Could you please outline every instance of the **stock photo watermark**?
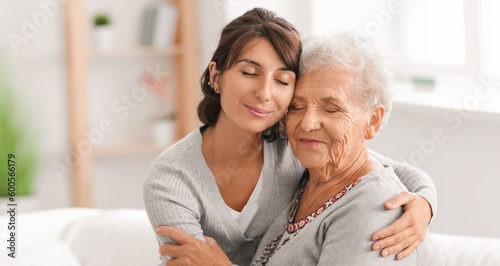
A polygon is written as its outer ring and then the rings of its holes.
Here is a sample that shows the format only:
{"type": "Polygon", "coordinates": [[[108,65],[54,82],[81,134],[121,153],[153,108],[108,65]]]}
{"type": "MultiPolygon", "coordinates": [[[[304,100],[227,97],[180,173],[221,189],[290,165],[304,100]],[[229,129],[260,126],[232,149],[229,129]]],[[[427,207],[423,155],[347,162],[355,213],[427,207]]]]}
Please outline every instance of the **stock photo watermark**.
{"type": "MultiPolygon", "coordinates": [[[[112,101],[109,106],[110,111],[119,117],[117,119],[107,118],[100,119],[96,127],[82,133],[86,138],[77,143],[75,147],[66,147],[67,153],[65,162],[54,161],[51,163],[51,167],[60,183],[63,182],[70,173],[72,168],[81,164],[83,158],[91,155],[95,147],[103,143],[105,136],[114,132],[118,121],[123,121],[130,116],[131,110],[138,108],[142,102],[143,102],[148,98],[151,84],[144,84],[135,86],[126,94],[121,94],[120,97],[112,101]]],[[[158,65],[157,65],[155,70],[148,66],[146,69],[146,73],[150,75],[156,83],[161,83],[162,79],[170,74],[161,71],[158,65]]]]}
{"type": "Polygon", "coordinates": [[[8,199],[10,203],[7,203],[7,226],[8,233],[7,234],[7,247],[6,247],[8,251],[7,255],[12,258],[16,258],[17,234],[16,213],[17,213],[16,190],[16,158],[15,154],[8,154],[6,159],[7,163],[7,185],[8,199]]]}
{"type": "Polygon", "coordinates": [[[49,22],[50,18],[54,18],[60,12],[61,6],[65,4],[71,0],[40,0],[38,2],[39,10],[37,11],[29,18],[25,16],[21,18],[22,24],[18,33],[10,32],[7,34],[7,38],[14,52],[19,52],[21,46],[26,44],[32,39],[36,37],[41,29],[47,26],[49,22]]]}
{"type": "Polygon", "coordinates": [[[442,116],[442,119],[445,124],[449,126],[448,130],[442,127],[436,127],[431,131],[430,136],[421,140],[417,138],[414,142],[417,147],[409,153],[407,157],[399,157],[400,161],[417,166],[424,164],[427,159],[435,153],[439,145],[444,143],[449,139],[448,132],[458,130],[462,125],[465,119],[469,118],[473,112],[479,109],[482,103],[483,103],[492,97],[496,90],[500,90],[500,80],[493,80],[493,76],[491,75],[486,78],[479,79],[479,83],[473,90],[473,94],[467,96],[461,101],[454,104],[454,108],[445,110],[442,116]]]}
{"type": "MultiPolygon", "coordinates": [[[[225,187],[229,185],[232,176],[236,176],[241,174],[243,170],[241,165],[238,161],[234,160],[229,160],[224,169],[219,171],[213,175],[218,186],[219,187],[225,187]]],[[[246,156],[245,161],[249,163],[250,162],[257,159],[262,146],[255,142],[248,142],[244,141],[239,144],[237,148],[238,155],[246,156]]]]}
{"type": "Polygon", "coordinates": [[[212,4],[216,12],[223,20],[226,24],[229,20],[229,13],[234,10],[235,7],[239,5],[244,1],[242,0],[213,0],[212,4]]]}
{"type": "Polygon", "coordinates": [[[383,29],[388,27],[392,20],[394,15],[399,15],[403,11],[404,7],[401,0],[390,0],[384,9],[377,11],[371,11],[370,14],[373,20],[368,21],[363,29],[359,28],[359,27],[354,29],[363,33],[367,36],[372,38],[377,36],[381,33],[383,29]]]}

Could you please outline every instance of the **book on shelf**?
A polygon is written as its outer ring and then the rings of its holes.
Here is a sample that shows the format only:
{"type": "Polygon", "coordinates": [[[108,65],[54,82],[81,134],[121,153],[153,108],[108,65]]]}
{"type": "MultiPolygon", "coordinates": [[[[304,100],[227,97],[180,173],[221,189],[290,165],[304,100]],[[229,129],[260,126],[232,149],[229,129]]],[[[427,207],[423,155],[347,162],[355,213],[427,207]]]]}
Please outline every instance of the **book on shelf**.
{"type": "Polygon", "coordinates": [[[144,12],[142,22],[141,45],[159,47],[165,47],[174,43],[174,41],[177,25],[177,9],[173,6],[167,3],[161,3],[148,7],[144,12]]]}

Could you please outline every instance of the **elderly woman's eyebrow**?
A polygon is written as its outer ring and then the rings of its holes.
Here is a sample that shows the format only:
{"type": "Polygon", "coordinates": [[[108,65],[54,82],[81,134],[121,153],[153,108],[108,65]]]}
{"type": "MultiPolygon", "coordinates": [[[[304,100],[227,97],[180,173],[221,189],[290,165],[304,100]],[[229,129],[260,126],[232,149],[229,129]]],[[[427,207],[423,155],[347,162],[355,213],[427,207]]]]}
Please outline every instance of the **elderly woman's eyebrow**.
{"type": "Polygon", "coordinates": [[[321,97],[321,102],[328,104],[331,104],[340,109],[343,110],[345,109],[344,106],[343,102],[337,99],[338,98],[330,97],[323,97],[322,99],[321,97]]]}
{"type": "Polygon", "coordinates": [[[337,105],[338,105],[342,102],[340,101],[336,98],[332,97],[325,97],[321,98],[322,103],[323,102],[330,103],[337,105]]]}

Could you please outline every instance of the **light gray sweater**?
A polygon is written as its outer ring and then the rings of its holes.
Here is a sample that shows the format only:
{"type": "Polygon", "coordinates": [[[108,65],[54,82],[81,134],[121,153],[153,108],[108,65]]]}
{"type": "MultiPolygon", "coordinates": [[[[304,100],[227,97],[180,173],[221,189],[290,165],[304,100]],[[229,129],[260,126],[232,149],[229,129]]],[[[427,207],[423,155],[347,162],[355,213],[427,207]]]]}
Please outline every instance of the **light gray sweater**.
{"type": "MultiPolygon", "coordinates": [[[[226,253],[233,263],[240,265],[249,265],[262,237],[274,220],[286,207],[292,199],[305,168],[300,163],[286,141],[279,140],[269,143],[264,141],[264,164],[261,177],[263,182],[259,202],[258,210],[246,231],[242,233],[237,222],[232,216],[221,196],[214,178],[202,154],[202,127],[193,132],[177,143],[165,150],[152,164],[148,172],[143,191],[146,210],[153,228],[162,225],[174,226],[187,232],[199,239],[204,240],[203,235],[213,237],[226,253]]],[[[411,192],[417,193],[427,199],[436,214],[436,194],[434,186],[430,178],[420,170],[410,166],[396,163],[373,153],[382,164],[391,165],[395,168],[396,173],[411,192]]],[[[176,243],[166,237],[158,236],[159,244],[170,243],[176,243]]]]}
{"type": "Polygon", "coordinates": [[[383,206],[383,203],[406,189],[395,174],[391,167],[386,167],[369,173],[361,178],[359,182],[332,204],[315,217],[309,216],[307,220],[301,219],[301,223],[293,223],[291,212],[293,200],[273,223],[266,233],[261,242],[253,260],[255,265],[413,265],[422,265],[437,266],[444,265],[438,247],[428,233],[422,244],[408,257],[400,261],[395,260],[394,256],[381,257],[379,252],[371,251],[371,234],[389,225],[401,216],[403,212],[402,208],[388,212],[383,206]],[[274,240],[287,243],[280,245],[267,246],[274,240]],[[282,236],[289,224],[290,234],[282,236]],[[263,256],[265,247],[267,247],[267,256],[263,256]],[[298,225],[303,226],[297,231],[298,225]]]}

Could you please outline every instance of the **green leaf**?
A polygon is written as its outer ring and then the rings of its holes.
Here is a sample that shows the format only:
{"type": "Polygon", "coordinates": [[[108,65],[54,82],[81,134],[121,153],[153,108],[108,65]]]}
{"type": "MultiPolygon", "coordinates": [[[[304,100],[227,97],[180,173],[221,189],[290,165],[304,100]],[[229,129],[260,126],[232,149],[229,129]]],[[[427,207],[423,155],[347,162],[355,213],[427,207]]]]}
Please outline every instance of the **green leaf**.
{"type": "Polygon", "coordinates": [[[21,116],[21,108],[14,97],[13,90],[4,77],[5,69],[0,63],[0,197],[8,197],[8,179],[11,172],[8,168],[9,160],[8,155],[13,153],[16,157],[10,160],[15,162],[15,188],[16,196],[29,195],[32,191],[32,186],[36,165],[37,157],[35,136],[31,135],[33,132],[27,119],[21,116]]]}

